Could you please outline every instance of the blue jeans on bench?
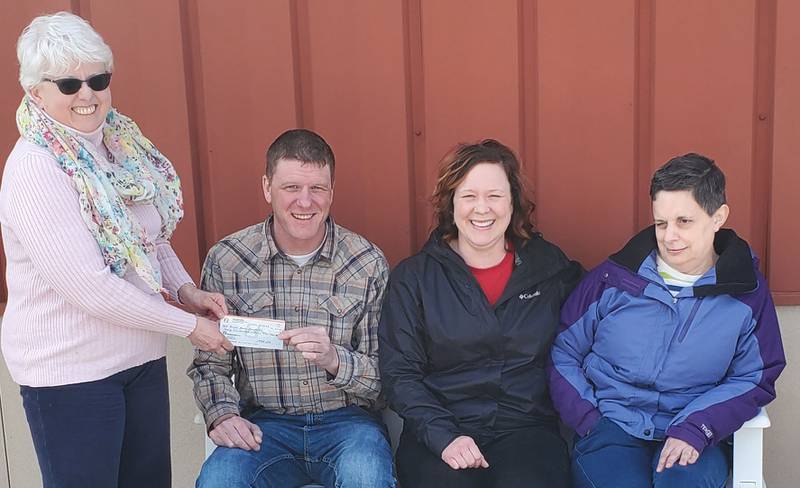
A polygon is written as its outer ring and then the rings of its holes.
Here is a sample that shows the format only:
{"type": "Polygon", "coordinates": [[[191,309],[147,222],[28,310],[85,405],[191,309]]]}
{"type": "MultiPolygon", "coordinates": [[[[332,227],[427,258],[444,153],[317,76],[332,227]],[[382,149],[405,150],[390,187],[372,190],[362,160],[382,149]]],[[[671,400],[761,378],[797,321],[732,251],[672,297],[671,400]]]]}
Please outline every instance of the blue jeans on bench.
{"type": "Polygon", "coordinates": [[[604,417],[598,423],[586,436],[577,440],[574,447],[572,465],[574,488],[598,488],[602,487],[631,488],[653,487],[658,488],[720,488],[725,486],[730,467],[730,458],[725,445],[710,446],[705,448],[696,462],[686,466],[676,465],[659,473],[655,472],[664,442],[643,440],[630,435],[612,421],[604,417]]]}
{"type": "Polygon", "coordinates": [[[290,488],[318,482],[326,487],[359,488],[393,488],[396,484],[393,476],[392,455],[384,425],[369,412],[355,405],[320,414],[286,415],[258,411],[247,419],[262,429],[263,438],[260,451],[247,451],[236,448],[218,447],[205,462],[196,484],[197,488],[232,488],[271,487],[290,488]]]}

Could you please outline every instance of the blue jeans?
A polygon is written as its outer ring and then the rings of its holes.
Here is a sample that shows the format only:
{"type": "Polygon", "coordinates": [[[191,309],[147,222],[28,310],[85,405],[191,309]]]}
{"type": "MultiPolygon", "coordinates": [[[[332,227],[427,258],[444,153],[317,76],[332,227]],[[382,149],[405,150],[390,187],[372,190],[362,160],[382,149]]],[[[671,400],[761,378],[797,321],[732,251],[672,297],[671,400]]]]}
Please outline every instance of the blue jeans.
{"type": "Polygon", "coordinates": [[[236,448],[218,447],[205,462],[196,484],[197,488],[252,488],[256,487],[289,488],[315,483],[338,488],[386,488],[395,486],[392,467],[392,455],[385,428],[379,420],[360,407],[350,406],[321,414],[284,415],[258,411],[247,419],[262,429],[263,440],[259,451],[247,451],[236,448]]]}
{"type": "Polygon", "coordinates": [[[139,488],[144,487],[167,488],[171,486],[169,405],[166,360],[161,358],[96,381],[51,387],[33,387],[21,386],[20,390],[42,476],[44,488],[139,488]]]}
{"type": "Polygon", "coordinates": [[[725,486],[730,466],[729,455],[724,446],[710,446],[705,448],[696,463],[685,466],[676,465],[659,473],[655,471],[664,442],[643,440],[630,435],[610,420],[604,417],[598,423],[586,436],[576,441],[573,452],[572,469],[575,488],[599,488],[603,487],[630,488],[652,487],[659,488],[720,488],[725,486]]]}

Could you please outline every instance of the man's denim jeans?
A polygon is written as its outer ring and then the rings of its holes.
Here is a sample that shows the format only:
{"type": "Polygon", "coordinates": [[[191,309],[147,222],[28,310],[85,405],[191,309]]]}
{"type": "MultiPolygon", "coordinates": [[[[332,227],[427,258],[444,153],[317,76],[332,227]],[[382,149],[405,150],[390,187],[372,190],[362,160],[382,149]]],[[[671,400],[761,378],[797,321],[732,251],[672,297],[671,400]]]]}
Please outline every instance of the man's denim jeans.
{"type": "Polygon", "coordinates": [[[290,488],[316,483],[339,488],[382,488],[395,486],[392,465],[392,454],[384,426],[372,415],[360,407],[351,406],[329,412],[294,416],[258,412],[247,418],[261,428],[263,435],[260,451],[247,451],[235,448],[218,447],[204,464],[197,482],[197,488],[277,487],[290,488]]]}

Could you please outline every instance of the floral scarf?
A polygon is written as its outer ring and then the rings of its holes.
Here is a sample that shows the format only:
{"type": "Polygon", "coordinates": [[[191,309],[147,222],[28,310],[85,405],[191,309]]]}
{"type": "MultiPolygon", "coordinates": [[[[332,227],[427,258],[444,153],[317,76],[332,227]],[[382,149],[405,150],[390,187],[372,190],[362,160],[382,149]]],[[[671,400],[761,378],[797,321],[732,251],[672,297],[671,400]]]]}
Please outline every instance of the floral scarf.
{"type": "Polygon", "coordinates": [[[26,95],[17,111],[16,120],[20,135],[27,141],[50,150],[61,168],[72,180],[77,190],[83,219],[99,246],[106,263],[117,276],[124,276],[130,265],[153,291],[162,291],[160,274],[151,264],[147,254],[154,251],[154,244],[136,219],[132,217],[128,205],[136,203],[153,203],[161,217],[162,225],[159,237],[169,239],[183,215],[183,203],[179,179],[170,161],[155,148],[132,120],[112,108],[107,115],[103,130],[103,142],[110,154],[108,158],[104,155],[102,146],[98,148],[49,117],[26,95]]]}

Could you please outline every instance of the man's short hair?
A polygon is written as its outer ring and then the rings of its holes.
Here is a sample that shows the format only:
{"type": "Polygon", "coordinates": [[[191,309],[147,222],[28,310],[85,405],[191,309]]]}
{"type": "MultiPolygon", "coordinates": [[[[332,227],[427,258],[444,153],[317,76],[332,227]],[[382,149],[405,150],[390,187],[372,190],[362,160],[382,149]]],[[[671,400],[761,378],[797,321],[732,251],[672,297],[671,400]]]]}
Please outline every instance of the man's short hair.
{"type": "Polygon", "coordinates": [[[266,154],[266,164],[265,175],[271,180],[274,174],[278,162],[282,159],[293,159],[305,163],[315,164],[321,167],[329,166],[332,183],[334,178],[335,160],[332,149],[323,138],[314,132],[306,129],[292,129],[281,134],[269,147],[266,154]]]}
{"type": "Polygon", "coordinates": [[[689,153],[670,160],[655,172],[651,180],[650,191],[651,200],[655,200],[657,194],[661,191],[689,191],[700,206],[710,215],[714,214],[726,201],[725,190],[725,177],[723,173],[713,160],[697,153],[689,153]]]}

